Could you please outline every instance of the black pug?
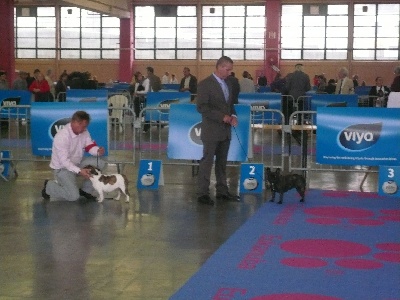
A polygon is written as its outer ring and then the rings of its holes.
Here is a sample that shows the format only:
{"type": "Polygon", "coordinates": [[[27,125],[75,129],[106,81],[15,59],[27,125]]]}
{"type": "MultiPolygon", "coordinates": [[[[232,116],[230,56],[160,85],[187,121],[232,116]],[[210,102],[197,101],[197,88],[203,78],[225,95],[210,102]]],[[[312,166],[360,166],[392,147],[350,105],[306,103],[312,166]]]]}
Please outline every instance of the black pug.
{"type": "Polygon", "coordinates": [[[284,193],[294,188],[295,188],[301,197],[300,202],[304,202],[306,186],[306,181],[303,175],[293,174],[281,175],[281,171],[278,167],[275,172],[272,172],[270,168],[266,168],[265,173],[265,180],[270,184],[272,195],[270,202],[274,202],[276,193],[280,193],[280,199],[278,204],[282,204],[283,198],[284,193]]]}

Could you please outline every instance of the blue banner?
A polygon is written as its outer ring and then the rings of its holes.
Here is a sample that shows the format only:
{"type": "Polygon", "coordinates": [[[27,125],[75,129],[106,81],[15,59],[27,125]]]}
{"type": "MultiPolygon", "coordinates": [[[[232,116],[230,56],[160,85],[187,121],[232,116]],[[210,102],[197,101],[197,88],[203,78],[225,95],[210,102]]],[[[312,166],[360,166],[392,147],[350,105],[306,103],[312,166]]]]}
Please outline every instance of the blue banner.
{"type": "MultiPolygon", "coordinates": [[[[169,130],[168,143],[168,149],[167,154],[169,158],[174,159],[200,160],[202,157],[203,145],[200,138],[201,132],[201,115],[197,110],[195,104],[172,104],[170,110],[169,130]]],[[[228,155],[228,161],[237,161],[244,162],[253,156],[249,149],[250,141],[250,106],[246,105],[235,105],[239,123],[237,127],[232,127],[232,138],[230,148],[228,155]]]]}
{"type": "Polygon", "coordinates": [[[159,110],[150,110],[146,111],[145,118],[146,121],[168,121],[169,117],[169,109],[171,104],[182,103],[189,103],[191,99],[191,95],[190,92],[183,92],[169,91],[171,92],[165,91],[167,92],[151,92],[147,94],[146,101],[146,108],[159,108],[159,110]]]}
{"type": "Polygon", "coordinates": [[[86,103],[64,102],[33,102],[31,109],[31,127],[32,149],[33,155],[42,156],[51,156],[53,138],[58,131],[71,120],[73,113],[79,110],[83,110],[90,114],[91,119],[88,128],[92,138],[99,146],[103,146],[106,150],[106,155],[108,155],[108,111],[107,102],[90,102],[86,103]]]}
{"type": "Polygon", "coordinates": [[[17,110],[16,108],[5,109],[6,107],[20,105],[31,105],[31,99],[32,95],[29,91],[17,90],[0,90],[0,105],[3,109],[1,111],[0,117],[5,118],[27,118],[27,108],[22,108],[17,110]],[[18,117],[17,115],[18,112],[18,117]]]}
{"type": "MultiPolygon", "coordinates": [[[[246,104],[256,108],[257,109],[272,109],[281,110],[281,93],[239,93],[238,100],[239,104],[246,104]]],[[[268,112],[252,112],[253,116],[252,119],[252,123],[257,124],[257,123],[270,124],[281,124],[281,115],[279,114],[268,112]]]]}
{"type": "Polygon", "coordinates": [[[368,166],[391,165],[400,165],[400,109],[370,108],[329,107],[325,108],[320,107],[317,111],[317,154],[316,158],[318,163],[340,165],[364,165],[368,166]]]}
{"type": "Polygon", "coordinates": [[[105,89],[71,89],[66,91],[66,101],[69,102],[90,102],[103,101],[107,101],[108,99],[108,91],[105,89]]]}

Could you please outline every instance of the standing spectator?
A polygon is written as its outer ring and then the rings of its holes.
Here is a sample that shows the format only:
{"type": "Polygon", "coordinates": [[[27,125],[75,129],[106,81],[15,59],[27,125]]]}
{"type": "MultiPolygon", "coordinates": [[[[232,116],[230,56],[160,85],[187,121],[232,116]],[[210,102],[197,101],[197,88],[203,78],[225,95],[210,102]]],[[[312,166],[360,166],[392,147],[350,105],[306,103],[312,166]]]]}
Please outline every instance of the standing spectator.
{"type": "Polygon", "coordinates": [[[54,100],[51,97],[50,88],[42,73],[38,73],[36,78],[29,87],[29,89],[34,95],[36,103],[37,102],[46,102],[54,100]]]}
{"type": "Polygon", "coordinates": [[[283,78],[280,72],[278,72],[275,77],[273,81],[271,83],[271,92],[285,94],[285,88],[286,82],[285,78],[283,78]]]}
{"type": "Polygon", "coordinates": [[[304,110],[304,101],[299,97],[301,97],[307,94],[305,93],[311,89],[311,85],[309,76],[303,71],[303,64],[295,64],[295,71],[288,76],[287,75],[286,87],[288,94],[294,98],[292,99],[288,98],[285,102],[287,103],[283,103],[282,111],[285,117],[286,123],[287,125],[289,120],[290,115],[294,112],[294,105],[293,100],[297,103],[297,110],[304,110]]]}
{"type": "Polygon", "coordinates": [[[198,87],[197,108],[198,112],[202,115],[202,122],[201,139],[203,143],[203,156],[199,163],[198,186],[198,202],[204,204],[213,205],[214,203],[209,194],[209,190],[211,173],[215,157],[216,194],[216,198],[227,201],[238,201],[238,197],[229,193],[227,182],[226,171],[227,159],[231,138],[231,127],[238,124],[230,82],[226,80],[233,68],[233,62],[231,58],[224,56],[217,61],[214,73],[200,82],[198,87]]]}
{"type": "Polygon", "coordinates": [[[348,72],[347,68],[343,67],[339,70],[338,75],[338,77],[339,79],[336,86],[335,94],[354,94],[354,85],[353,80],[348,77],[348,72]]]}
{"type": "Polygon", "coordinates": [[[68,78],[68,74],[62,73],[60,76],[59,80],[57,82],[55,87],[55,91],[56,99],[58,99],[59,102],[65,102],[66,100],[67,82],[68,78]]]}
{"type": "Polygon", "coordinates": [[[19,71],[18,76],[14,81],[12,87],[13,90],[28,90],[28,86],[27,82],[26,78],[27,80],[28,73],[24,71],[19,71]]]}
{"type": "Polygon", "coordinates": [[[7,76],[6,77],[6,72],[2,70],[0,72],[0,90],[9,90],[9,86],[6,78],[7,76]]]}
{"type": "Polygon", "coordinates": [[[72,115],[71,122],[65,125],[55,136],[53,141],[50,167],[53,171],[54,176],[54,180],[45,180],[42,192],[42,197],[46,200],[50,200],[50,197],[70,201],[77,201],[81,195],[91,201],[96,199],[92,194],[94,190],[90,180],[90,170],[83,167],[90,165],[96,166],[100,169],[104,169],[106,163],[97,157],[105,155],[105,149],[97,145],[92,139],[87,127],[90,121],[90,115],[84,111],[77,111],[72,115]],[[85,179],[82,189],[79,189],[77,182],[78,175],[85,179]],[[84,156],[85,151],[92,155],[87,157],[84,156]]]}
{"type": "Polygon", "coordinates": [[[39,69],[35,69],[33,73],[33,76],[30,76],[29,72],[27,78],[28,90],[30,86],[33,82],[34,81],[36,80],[38,75],[40,72],[40,70],[39,69]]]}
{"type": "MultiPolygon", "coordinates": [[[[135,73],[135,79],[136,81],[134,85],[133,92],[134,110],[136,119],[134,123],[134,127],[136,128],[140,128],[141,126],[141,121],[140,117],[141,107],[145,102],[145,97],[148,92],[150,88],[150,84],[149,79],[144,77],[140,72],[136,72],[138,73],[135,73]]],[[[146,132],[150,129],[150,124],[146,123],[144,125],[143,131],[146,132]]]]}
{"type": "Polygon", "coordinates": [[[162,76],[161,80],[161,84],[168,84],[170,80],[169,79],[169,72],[164,72],[166,73],[162,76]]]}
{"type": "Polygon", "coordinates": [[[172,84],[178,84],[179,83],[177,78],[176,78],[175,74],[171,74],[171,78],[169,83],[172,84]]]}
{"type": "Polygon", "coordinates": [[[244,77],[239,81],[240,87],[240,92],[243,93],[255,93],[255,86],[252,80],[249,79],[250,73],[249,75],[248,71],[244,71],[242,75],[244,77]]]}
{"type": "Polygon", "coordinates": [[[161,81],[159,77],[154,74],[154,70],[152,67],[148,67],[146,68],[147,72],[147,78],[149,79],[150,85],[150,91],[155,92],[157,92],[161,90],[162,88],[161,81]]]}
{"type": "Polygon", "coordinates": [[[391,85],[391,91],[389,95],[388,100],[387,106],[388,108],[392,108],[394,107],[399,108],[400,106],[400,66],[397,66],[394,70],[394,72],[395,76],[391,85]]]}
{"type": "Polygon", "coordinates": [[[196,94],[197,92],[197,78],[190,73],[190,69],[187,67],[186,66],[183,70],[183,74],[184,76],[181,81],[180,83],[180,87],[179,89],[181,92],[188,91],[192,94],[196,94]]]}

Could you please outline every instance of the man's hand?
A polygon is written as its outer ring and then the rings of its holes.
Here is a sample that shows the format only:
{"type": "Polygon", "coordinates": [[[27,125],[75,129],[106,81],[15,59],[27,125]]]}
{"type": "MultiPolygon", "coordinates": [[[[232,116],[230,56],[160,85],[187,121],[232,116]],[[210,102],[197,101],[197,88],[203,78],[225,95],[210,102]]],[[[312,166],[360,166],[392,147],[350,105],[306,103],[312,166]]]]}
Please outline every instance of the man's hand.
{"type": "Polygon", "coordinates": [[[80,170],[79,175],[87,179],[89,179],[91,176],[90,170],[88,169],[84,169],[84,168],[80,170]]]}
{"type": "Polygon", "coordinates": [[[238,125],[238,121],[236,116],[231,116],[231,121],[230,122],[231,126],[237,127],[236,126],[238,125]]]}
{"type": "Polygon", "coordinates": [[[97,151],[98,156],[103,156],[105,153],[105,148],[103,147],[99,147],[98,152],[97,151]]]}
{"type": "Polygon", "coordinates": [[[238,121],[236,116],[231,116],[225,115],[223,119],[223,122],[235,127],[236,125],[237,127],[238,121]]]}

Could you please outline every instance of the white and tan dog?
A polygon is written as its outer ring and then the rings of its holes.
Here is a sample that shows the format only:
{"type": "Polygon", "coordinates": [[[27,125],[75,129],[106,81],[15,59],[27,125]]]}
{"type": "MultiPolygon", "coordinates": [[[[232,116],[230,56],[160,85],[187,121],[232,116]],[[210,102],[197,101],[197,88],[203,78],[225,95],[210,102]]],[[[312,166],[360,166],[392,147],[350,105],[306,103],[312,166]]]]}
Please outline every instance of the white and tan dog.
{"type": "Polygon", "coordinates": [[[121,195],[121,190],[125,194],[126,198],[125,202],[129,202],[128,181],[126,176],[121,174],[103,175],[99,169],[87,164],[83,169],[89,169],[91,174],[90,180],[91,180],[94,189],[98,192],[99,196],[97,200],[102,203],[104,199],[104,193],[112,192],[118,189],[118,196],[114,199],[119,200],[121,195]]]}

